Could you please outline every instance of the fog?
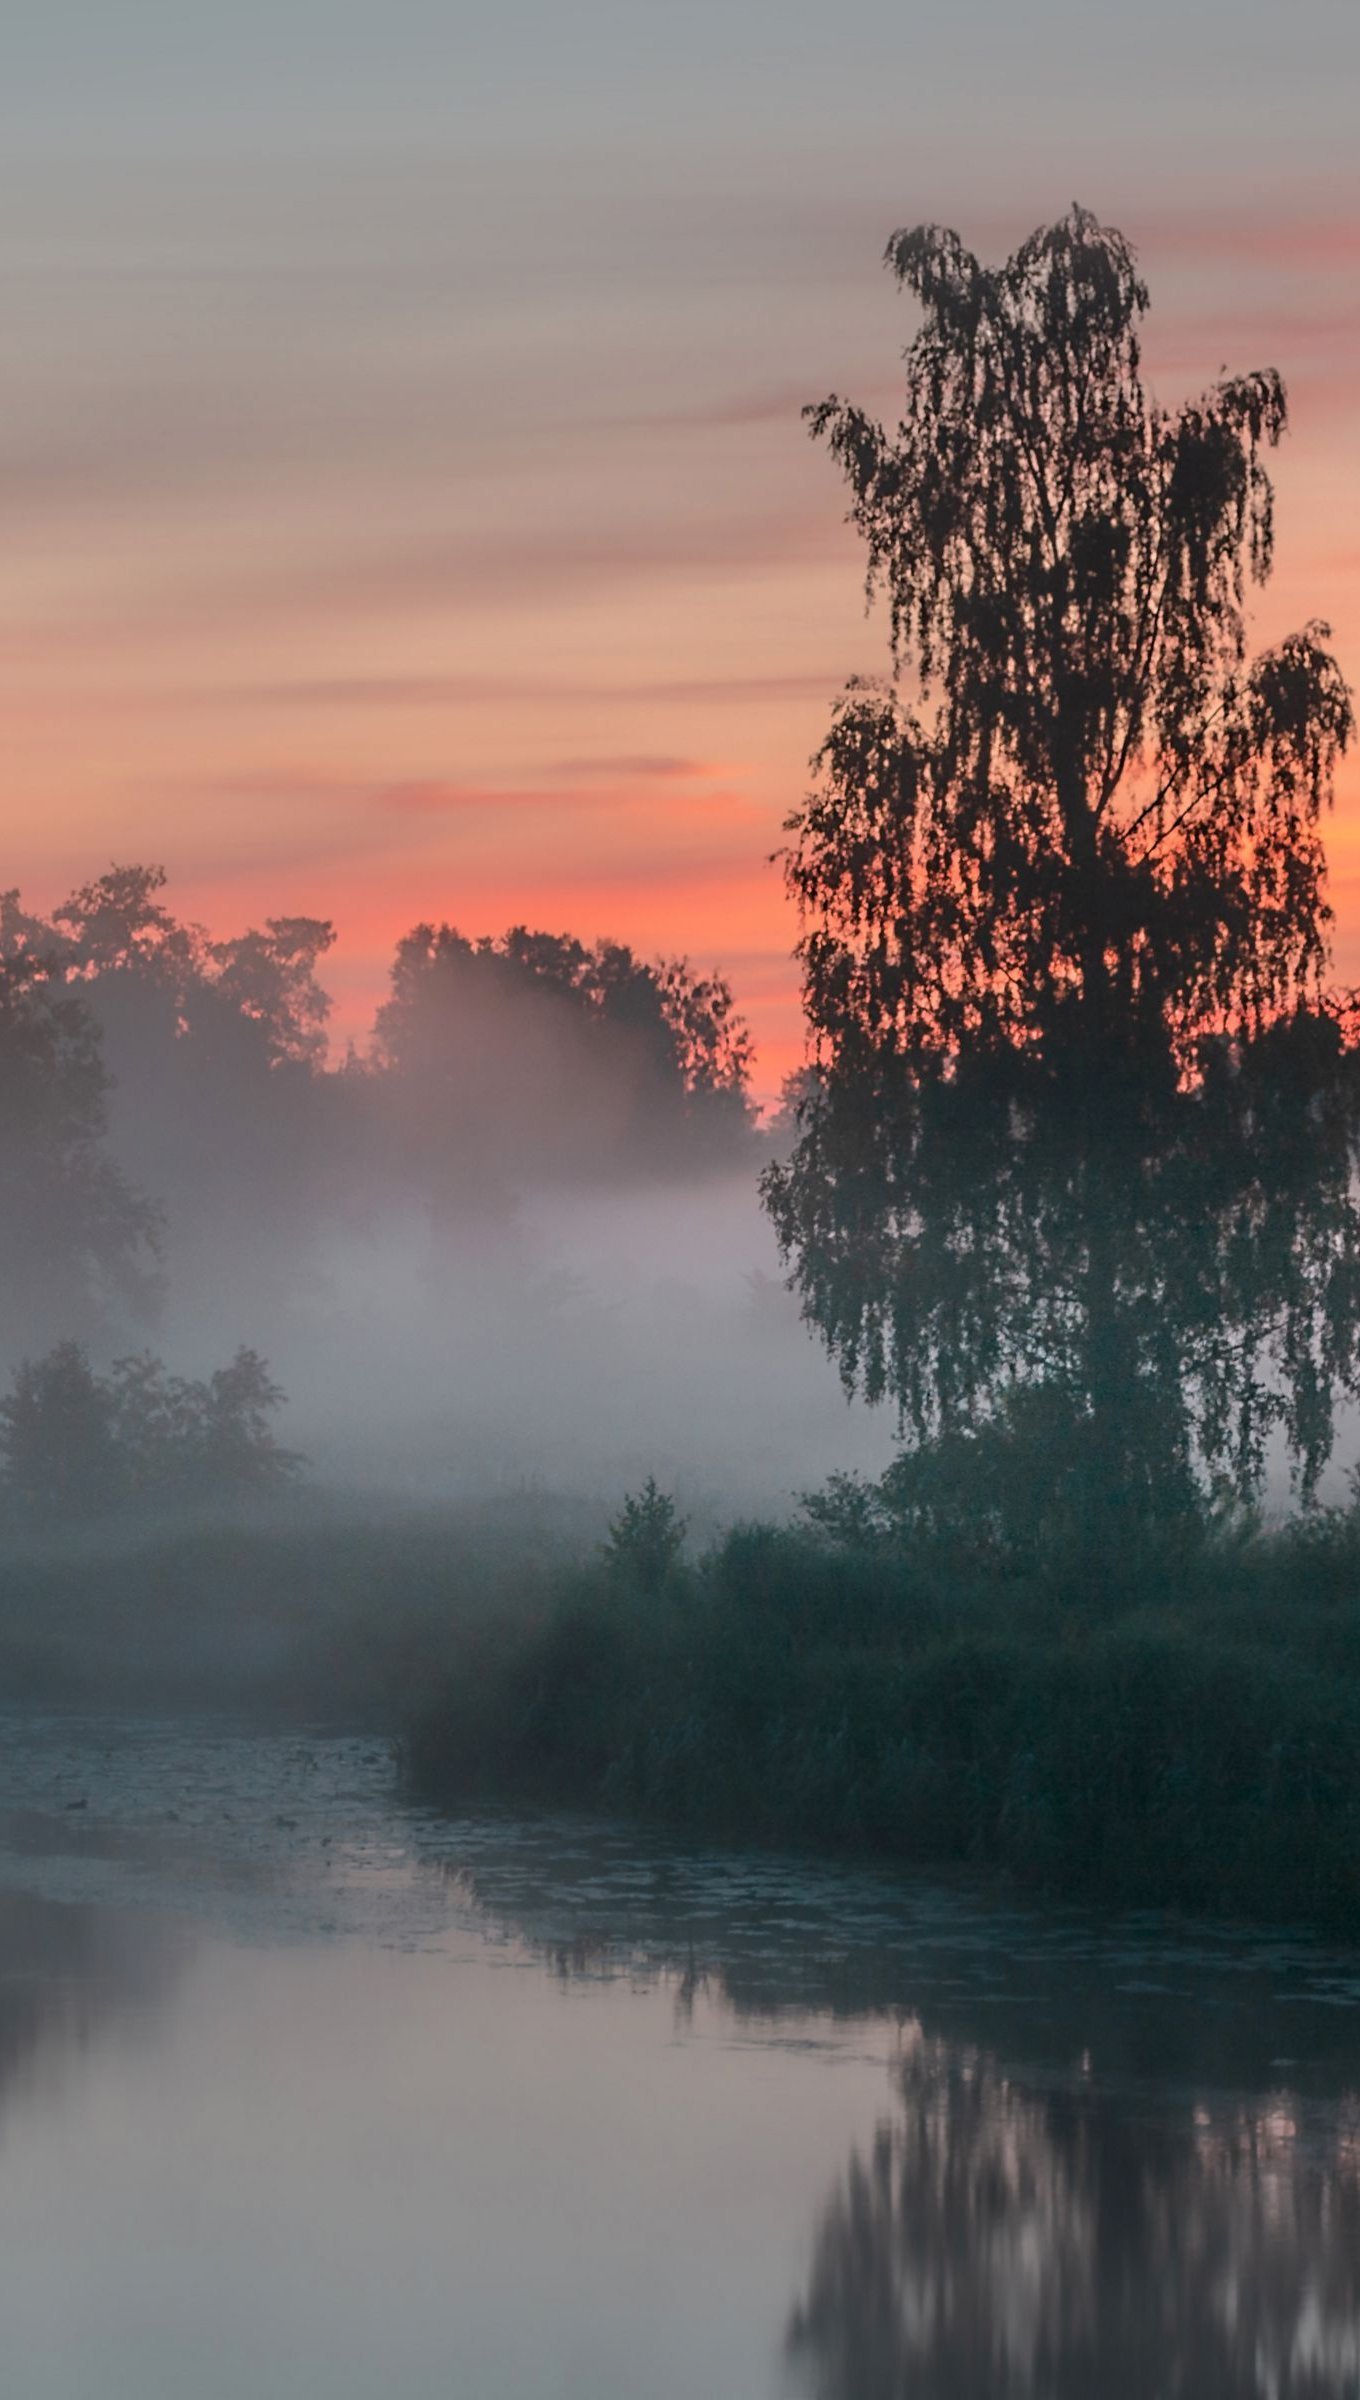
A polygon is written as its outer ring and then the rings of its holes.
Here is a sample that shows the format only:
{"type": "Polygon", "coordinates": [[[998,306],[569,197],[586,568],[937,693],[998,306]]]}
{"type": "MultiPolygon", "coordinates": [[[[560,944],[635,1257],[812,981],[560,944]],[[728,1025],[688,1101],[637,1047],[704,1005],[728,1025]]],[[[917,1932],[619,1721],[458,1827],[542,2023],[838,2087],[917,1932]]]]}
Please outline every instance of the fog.
{"type": "Polygon", "coordinates": [[[285,1434],[306,1451],[317,1474],[347,1488],[420,1497],[473,1497],[531,1485],[609,1500],[653,1474],[700,1520],[786,1509],[795,1494],[839,1467],[881,1471],[893,1451],[891,1412],[850,1401],[784,1285],[752,1171],[660,1182],[641,1190],[526,1193],[507,1224],[434,1239],[417,1211],[386,1213],[369,1233],[334,1234],[296,1257],[287,1277],[267,1254],[255,1265],[243,1251],[205,1303],[174,1283],[157,1338],[167,1356],[198,1368],[244,1340],[264,1350],[290,1398],[285,1434]]]}
{"type": "Polygon", "coordinates": [[[25,1133],[9,1163],[5,1368],[58,1355],[66,1380],[25,1386],[37,1452],[65,1451],[60,1474],[35,1469],[52,1514],[95,1513],[94,1484],[115,1484],[109,1440],[138,1455],[124,1482],[141,1497],[176,1487],[150,1454],[197,1443],[193,1497],[212,1499],[211,1477],[266,1464],[264,1417],[314,1485],[362,1499],[442,1504],[534,1492],[609,1507],[650,1475],[675,1494],[697,1531],[748,1512],[781,1513],[837,1468],[882,1469],[893,1451],[892,1414],[852,1402],[786,1288],[758,1179],[789,1123],[763,1132],[748,1094],[752,1047],[725,980],[680,960],[642,961],[621,945],[514,928],[495,942],[424,924],[401,942],[370,1039],[341,1060],[327,1054],[324,962],[333,930],[319,919],[277,919],[223,939],[179,920],[156,869],[112,868],[43,921],[4,901],[5,1016],[0,1055],[25,1133]],[[227,1424],[214,1377],[244,1350],[256,1359],[227,1424]],[[147,1354],[162,1363],[159,1380],[117,1364],[147,1354]]]}
{"type": "MultiPolygon", "coordinates": [[[[519,926],[475,941],[450,924],[418,924],[399,942],[369,1036],[341,1058],[327,1044],[329,923],[295,916],[221,935],[181,920],[156,868],[112,867],[43,919],[0,895],[0,1096],[12,1134],[0,1167],[0,1485],[7,1523],[37,1528],[267,1500],[289,1485],[365,1507],[561,1504],[577,1525],[599,1525],[650,1477],[675,1498],[697,1540],[743,1516],[783,1516],[838,1472],[883,1473],[898,1446],[895,1411],[853,1400],[788,1288],[761,1192],[761,1173],[796,1137],[790,1101],[764,1123],[751,1100],[752,1045],[726,979],[683,958],[643,960],[621,944],[519,926]]],[[[1354,1434],[1344,1425],[1325,1491],[1338,1497],[1354,1434]]],[[[1268,1494],[1287,1501],[1290,1461],[1277,1440],[1268,1494]]]]}

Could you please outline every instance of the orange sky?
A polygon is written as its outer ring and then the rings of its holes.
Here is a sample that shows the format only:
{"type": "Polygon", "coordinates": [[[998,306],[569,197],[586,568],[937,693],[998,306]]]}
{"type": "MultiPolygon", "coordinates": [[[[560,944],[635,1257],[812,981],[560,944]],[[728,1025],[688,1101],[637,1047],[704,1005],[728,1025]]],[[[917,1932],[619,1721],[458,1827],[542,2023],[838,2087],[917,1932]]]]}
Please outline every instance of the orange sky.
{"type": "MultiPolygon", "coordinates": [[[[1017,128],[1011,157],[963,155],[923,109],[909,150],[880,128],[808,150],[770,126],[741,145],[606,145],[530,166],[510,138],[468,154],[435,132],[302,150],[224,136],[195,156],[79,148],[59,124],[12,165],[0,254],[10,327],[2,445],[9,882],[43,905],[114,858],[163,861],[180,907],[223,933],[270,912],[331,914],[341,937],[330,967],[341,1035],[363,1032],[396,937],[418,916],[448,916],[472,934],[522,921],[689,955],[728,972],[757,1034],[765,1092],[798,1054],[790,921],[770,854],[843,678],[884,664],[883,624],[863,614],[860,558],[832,463],[805,439],[798,407],[834,388],[889,411],[911,318],[877,260],[894,224],[936,214],[995,256],[1078,194],[1135,238],[1152,291],[1148,371],[1167,400],[1229,369],[1276,363],[1290,382],[1293,429],[1278,462],[1278,569],[1257,610],[1262,638],[1322,615],[1354,680],[1360,673],[1360,215],[1342,138],[1319,85],[1316,141],[1296,106],[1286,153],[1263,162],[1224,145],[1223,172],[1154,171],[1122,118],[1104,153],[1089,125],[1055,169],[1034,126],[1017,128]]],[[[1352,760],[1331,837],[1340,973],[1360,982],[1360,773],[1352,760]]]]}

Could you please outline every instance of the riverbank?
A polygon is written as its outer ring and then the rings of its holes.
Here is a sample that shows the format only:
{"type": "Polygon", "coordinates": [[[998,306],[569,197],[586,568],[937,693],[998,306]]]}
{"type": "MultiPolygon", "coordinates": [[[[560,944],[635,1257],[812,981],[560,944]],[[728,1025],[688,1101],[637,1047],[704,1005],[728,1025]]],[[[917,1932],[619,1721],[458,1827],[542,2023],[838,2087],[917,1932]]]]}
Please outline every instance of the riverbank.
{"type": "Polygon", "coordinates": [[[1035,1891],[1101,1904],[1176,1908],[1360,1935],[1360,1515],[1323,1511],[1276,1530],[1185,1527],[1106,1561],[987,1557],[947,1540],[885,1538],[880,1526],[739,1526],[688,1563],[661,1550],[601,1551],[602,1508],[519,1493],[478,1508],[414,1511],[313,1496],[267,1519],[132,1526],[0,1547],[0,1700],[65,1708],[234,1709],[256,1723],[339,1724],[398,1741],[411,1796],[448,1809],[487,1799],[609,1810],[703,1837],[998,1874],[1035,1891]]]}
{"type": "Polygon", "coordinates": [[[696,1566],[673,1569],[650,1591],[606,1563],[569,1577],[548,1606],[481,1623],[409,1728],[404,1757],[412,1791],[450,1805],[493,1794],[616,1808],[698,1832],[862,1852],[917,1865],[997,1869],[1038,1890],[1110,1904],[1180,1908],[1360,1932],[1360,1526],[1349,1512],[1318,1515],[1276,1532],[1242,1531],[1111,1563],[1107,1574],[988,1570],[883,1544],[828,1541],[809,1529],[735,1529],[696,1566]]]}

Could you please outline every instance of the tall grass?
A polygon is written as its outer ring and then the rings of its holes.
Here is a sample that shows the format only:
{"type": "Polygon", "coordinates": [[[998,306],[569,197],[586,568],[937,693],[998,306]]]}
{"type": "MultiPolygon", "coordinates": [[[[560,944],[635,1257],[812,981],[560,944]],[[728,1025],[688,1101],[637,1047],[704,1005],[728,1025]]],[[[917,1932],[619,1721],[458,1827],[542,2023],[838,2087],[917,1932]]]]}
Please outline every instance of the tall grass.
{"type": "Polygon", "coordinates": [[[1229,1526],[1113,1561],[1104,1578],[1071,1562],[1042,1571],[873,1539],[833,1540],[815,1528],[736,1528],[695,1566],[674,1565],[650,1585],[613,1557],[568,1576],[547,1609],[527,1613],[452,1661],[442,1689],[415,1714],[405,1748],[413,1788],[448,1802],[493,1792],[647,1812],[699,1831],[867,1850],[909,1861],[997,1868],[1056,1893],[1299,1920],[1360,1932],[1360,1519],[1344,1512],[1274,1531],[1229,1526]]]}

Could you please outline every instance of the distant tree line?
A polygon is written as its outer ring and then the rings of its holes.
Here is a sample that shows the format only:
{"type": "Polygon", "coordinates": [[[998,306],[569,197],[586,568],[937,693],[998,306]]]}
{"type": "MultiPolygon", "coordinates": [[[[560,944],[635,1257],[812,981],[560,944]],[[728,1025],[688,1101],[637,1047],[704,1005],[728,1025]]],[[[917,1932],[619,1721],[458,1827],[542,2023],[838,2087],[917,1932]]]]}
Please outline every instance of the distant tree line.
{"type": "Polygon", "coordinates": [[[256,1274],[293,1275],[299,1247],[332,1227],[367,1224],[394,1206],[423,1218],[436,1234],[504,1224],[525,1191],[713,1170],[751,1155],[750,1039],[723,978],[696,974],[684,960],[643,961],[625,945],[515,928],[498,938],[469,939],[448,923],[419,924],[400,943],[370,1041],[333,1066],[326,1055],[330,1001],[319,974],[335,932],[323,918],[281,916],[221,941],[173,914],[160,867],[112,866],[42,919],[13,890],[0,900],[0,1357],[153,1315],[169,1275],[191,1284],[204,1303],[231,1307],[243,1243],[256,1274]]]}
{"type": "Polygon", "coordinates": [[[586,1184],[649,1173],[701,1170],[748,1154],[752,1120],[748,1091],[752,1045],[724,978],[697,976],[683,959],[646,963],[624,945],[514,928],[498,939],[470,940],[448,923],[421,923],[400,941],[368,1056],[349,1071],[369,1103],[378,1156],[441,1216],[465,1217],[503,1207],[508,1192],[536,1185],[586,1184]]]}

